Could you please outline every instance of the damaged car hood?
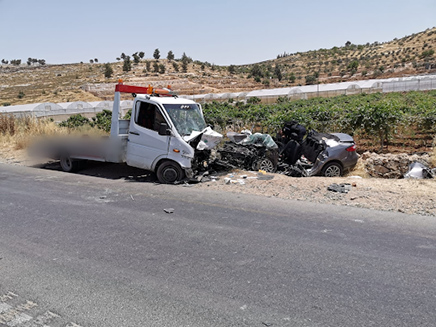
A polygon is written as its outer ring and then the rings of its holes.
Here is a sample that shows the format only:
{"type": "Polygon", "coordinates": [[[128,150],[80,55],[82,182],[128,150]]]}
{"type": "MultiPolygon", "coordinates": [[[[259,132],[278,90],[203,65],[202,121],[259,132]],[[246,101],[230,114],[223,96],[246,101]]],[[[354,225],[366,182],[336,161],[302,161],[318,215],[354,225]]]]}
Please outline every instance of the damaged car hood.
{"type": "Polygon", "coordinates": [[[215,131],[211,127],[207,127],[201,131],[192,131],[190,135],[184,136],[183,139],[194,148],[199,150],[212,149],[221,142],[223,135],[215,131]]]}

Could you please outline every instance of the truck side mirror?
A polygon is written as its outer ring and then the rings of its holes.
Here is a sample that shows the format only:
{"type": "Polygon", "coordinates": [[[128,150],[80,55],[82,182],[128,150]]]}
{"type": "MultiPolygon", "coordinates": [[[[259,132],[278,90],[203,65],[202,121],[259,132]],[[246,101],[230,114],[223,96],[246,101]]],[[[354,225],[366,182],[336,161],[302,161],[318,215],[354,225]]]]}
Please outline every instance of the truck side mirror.
{"type": "Polygon", "coordinates": [[[163,136],[170,135],[171,133],[171,132],[168,128],[168,127],[167,123],[161,123],[159,127],[158,134],[163,136]]]}

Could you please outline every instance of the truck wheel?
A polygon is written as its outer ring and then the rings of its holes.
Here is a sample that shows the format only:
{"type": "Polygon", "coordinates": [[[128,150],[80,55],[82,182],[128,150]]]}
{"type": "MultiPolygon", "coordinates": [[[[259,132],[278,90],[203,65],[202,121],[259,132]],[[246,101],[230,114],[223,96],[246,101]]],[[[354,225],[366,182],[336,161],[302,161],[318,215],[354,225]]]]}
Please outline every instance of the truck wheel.
{"type": "Polygon", "coordinates": [[[252,169],[256,171],[258,170],[262,170],[266,172],[273,173],[276,171],[276,168],[272,160],[268,158],[263,158],[259,160],[258,160],[253,163],[253,165],[252,169]]]}
{"type": "Polygon", "coordinates": [[[76,160],[71,159],[71,157],[67,154],[65,153],[60,156],[60,164],[63,171],[68,172],[74,172],[78,170],[79,170],[80,164],[80,162],[76,160]]]}
{"type": "Polygon", "coordinates": [[[174,184],[174,183],[182,180],[184,176],[184,172],[183,171],[178,164],[168,161],[166,161],[159,166],[156,173],[158,179],[160,183],[165,184],[174,184]]]}
{"type": "Polygon", "coordinates": [[[332,162],[327,164],[323,167],[321,175],[327,177],[338,177],[342,176],[342,167],[339,163],[335,162],[332,162]]]}

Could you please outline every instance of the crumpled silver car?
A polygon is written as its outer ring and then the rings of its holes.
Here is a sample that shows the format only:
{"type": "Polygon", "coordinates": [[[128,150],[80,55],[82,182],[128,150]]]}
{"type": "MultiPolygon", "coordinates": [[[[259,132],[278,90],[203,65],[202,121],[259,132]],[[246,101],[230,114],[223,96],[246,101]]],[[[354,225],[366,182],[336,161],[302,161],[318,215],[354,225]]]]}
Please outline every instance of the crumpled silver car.
{"type": "Polygon", "coordinates": [[[319,133],[315,131],[310,131],[306,136],[306,129],[301,125],[295,122],[290,122],[285,124],[276,142],[279,146],[279,163],[277,167],[278,171],[290,176],[316,176],[337,177],[341,176],[346,172],[352,170],[356,165],[358,158],[356,151],[356,145],[353,139],[350,135],[343,133],[319,133]]]}
{"type": "Polygon", "coordinates": [[[319,176],[334,177],[342,176],[346,172],[354,168],[358,159],[355,142],[350,135],[343,133],[319,133],[315,131],[306,132],[304,127],[294,122],[288,122],[273,141],[270,135],[257,133],[252,135],[249,131],[243,133],[227,132],[229,140],[221,147],[216,150],[220,158],[214,161],[215,170],[237,168],[249,170],[262,170],[268,172],[275,172],[295,177],[319,176]]]}
{"type": "Polygon", "coordinates": [[[358,159],[358,155],[356,152],[356,146],[354,140],[350,135],[343,133],[331,133],[332,138],[323,136],[319,142],[322,143],[322,149],[317,155],[312,167],[307,170],[310,176],[319,175],[327,177],[336,177],[341,176],[345,173],[353,169],[357,163],[358,159]]]}

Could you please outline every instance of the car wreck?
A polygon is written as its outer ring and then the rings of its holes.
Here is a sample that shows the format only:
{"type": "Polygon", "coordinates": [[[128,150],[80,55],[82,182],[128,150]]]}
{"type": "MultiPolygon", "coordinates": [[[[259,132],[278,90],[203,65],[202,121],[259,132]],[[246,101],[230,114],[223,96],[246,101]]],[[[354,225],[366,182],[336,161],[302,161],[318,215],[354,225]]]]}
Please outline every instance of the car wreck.
{"type": "Polygon", "coordinates": [[[225,170],[237,168],[245,170],[251,170],[255,171],[259,170],[263,170],[267,172],[275,172],[277,168],[279,156],[278,147],[270,135],[258,133],[252,134],[246,130],[242,133],[231,132],[227,133],[228,140],[221,147],[217,149],[217,158],[214,163],[215,170],[225,170]]]}
{"type": "Polygon", "coordinates": [[[305,127],[295,122],[286,122],[274,140],[270,135],[258,133],[252,134],[248,131],[241,133],[230,132],[226,134],[229,140],[217,150],[217,159],[214,164],[226,168],[238,168],[246,170],[262,170],[268,172],[275,172],[294,177],[321,176],[330,177],[338,177],[353,169],[358,159],[355,142],[350,135],[343,133],[320,133],[312,130],[307,132],[305,127]]]}

